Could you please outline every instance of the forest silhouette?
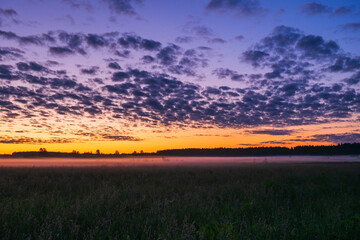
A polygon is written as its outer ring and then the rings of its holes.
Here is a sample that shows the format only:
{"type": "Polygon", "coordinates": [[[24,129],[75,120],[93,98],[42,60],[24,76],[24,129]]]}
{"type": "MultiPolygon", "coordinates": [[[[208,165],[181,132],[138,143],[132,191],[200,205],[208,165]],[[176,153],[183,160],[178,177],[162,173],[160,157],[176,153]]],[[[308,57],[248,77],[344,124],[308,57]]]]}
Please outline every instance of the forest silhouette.
{"type": "Polygon", "coordinates": [[[141,151],[140,153],[134,152],[130,154],[120,153],[116,150],[114,154],[104,154],[98,149],[95,153],[89,152],[81,153],[75,150],[70,153],[60,152],[49,152],[44,148],[40,148],[40,150],[36,152],[15,152],[10,155],[2,155],[2,157],[13,158],[26,158],[45,157],[68,158],[114,158],[130,156],[202,156],[206,157],[213,156],[229,157],[252,156],[281,156],[304,155],[314,155],[318,156],[335,155],[360,155],[360,143],[345,143],[343,144],[324,146],[314,146],[310,145],[291,147],[259,147],[237,148],[198,148],[176,149],[159,150],[159,151],[152,153],[148,153],[141,151]]]}

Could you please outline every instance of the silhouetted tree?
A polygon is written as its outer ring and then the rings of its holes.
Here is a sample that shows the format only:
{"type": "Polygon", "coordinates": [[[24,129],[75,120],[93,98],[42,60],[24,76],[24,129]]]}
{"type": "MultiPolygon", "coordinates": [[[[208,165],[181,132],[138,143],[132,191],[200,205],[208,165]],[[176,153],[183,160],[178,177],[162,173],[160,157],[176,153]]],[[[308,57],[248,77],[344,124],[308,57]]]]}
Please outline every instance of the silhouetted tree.
{"type": "Polygon", "coordinates": [[[97,149],[96,152],[97,155],[100,155],[101,154],[99,149],[97,149]]]}
{"type": "Polygon", "coordinates": [[[40,148],[39,151],[42,152],[47,152],[46,148],[40,148]]]}

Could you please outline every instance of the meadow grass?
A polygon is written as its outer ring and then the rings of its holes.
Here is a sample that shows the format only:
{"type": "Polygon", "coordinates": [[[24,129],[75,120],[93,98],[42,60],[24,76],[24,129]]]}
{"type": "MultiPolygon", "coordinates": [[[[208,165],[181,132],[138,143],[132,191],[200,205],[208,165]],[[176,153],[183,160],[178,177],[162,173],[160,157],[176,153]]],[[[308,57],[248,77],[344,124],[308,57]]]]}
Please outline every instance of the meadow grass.
{"type": "Polygon", "coordinates": [[[226,239],[359,239],[360,233],[360,164],[346,163],[274,164],[246,164],[234,166],[167,166],[72,168],[0,168],[0,239],[7,239],[226,239]]]}

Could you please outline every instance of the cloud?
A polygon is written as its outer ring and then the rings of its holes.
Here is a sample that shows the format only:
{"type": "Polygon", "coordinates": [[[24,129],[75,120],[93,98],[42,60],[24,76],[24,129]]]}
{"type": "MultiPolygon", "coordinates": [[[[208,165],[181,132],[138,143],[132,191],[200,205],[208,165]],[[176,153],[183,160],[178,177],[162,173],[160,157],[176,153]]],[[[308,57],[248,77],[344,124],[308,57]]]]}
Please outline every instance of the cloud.
{"type": "Polygon", "coordinates": [[[212,73],[217,76],[217,77],[221,79],[228,78],[229,78],[234,81],[244,81],[246,79],[247,75],[241,74],[239,74],[235,71],[229,69],[221,68],[216,68],[212,73]]]}
{"type": "Polygon", "coordinates": [[[243,35],[237,35],[235,38],[236,40],[241,41],[245,38],[244,37],[243,35]]]}
{"type": "Polygon", "coordinates": [[[177,37],[175,40],[175,42],[180,43],[189,43],[193,41],[193,38],[188,36],[184,36],[182,37],[177,37]]]}
{"type": "Polygon", "coordinates": [[[147,64],[153,63],[155,60],[155,58],[149,55],[146,55],[142,57],[142,61],[147,64]]]}
{"type": "Polygon", "coordinates": [[[14,59],[22,57],[24,53],[25,52],[21,50],[16,48],[8,47],[0,47],[0,61],[7,59],[14,59]]]}
{"type": "Polygon", "coordinates": [[[202,25],[200,26],[194,26],[191,28],[191,32],[196,35],[200,37],[209,37],[213,35],[213,31],[209,27],[202,25]]]}
{"type": "Polygon", "coordinates": [[[301,6],[302,13],[306,14],[310,16],[318,15],[319,14],[330,13],[332,12],[332,8],[326,5],[318,3],[312,2],[310,3],[308,3],[301,6]]]}
{"type": "Polygon", "coordinates": [[[342,16],[347,15],[352,13],[353,11],[351,7],[342,6],[337,8],[336,8],[334,12],[333,11],[333,15],[338,16],[342,16]]]}
{"type": "Polygon", "coordinates": [[[44,139],[28,137],[22,136],[24,137],[16,137],[4,136],[0,136],[0,143],[3,144],[45,144],[51,143],[49,144],[56,143],[70,143],[74,141],[72,139],[64,138],[56,138],[44,139]]]}
{"type": "Polygon", "coordinates": [[[180,47],[176,45],[172,44],[166,47],[165,47],[159,51],[157,55],[157,59],[159,60],[162,65],[169,65],[173,64],[177,61],[178,55],[180,52],[180,47]]]}
{"type": "Polygon", "coordinates": [[[360,81],[360,71],[354,74],[350,77],[343,80],[347,83],[347,84],[352,85],[358,84],[360,81]]]}
{"type": "Polygon", "coordinates": [[[125,48],[142,49],[150,51],[160,50],[162,44],[159,42],[152,40],[148,39],[144,39],[138,36],[134,35],[125,34],[124,36],[118,39],[118,43],[123,47],[125,48]]]}
{"type": "Polygon", "coordinates": [[[89,1],[85,0],[60,0],[64,3],[67,4],[71,7],[75,9],[85,9],[87,11],[91,11],[93,8],[93,6],[89,1]]]}
{"type": "Polygon", "coordinates": [[[52,55],[59,56],[65,56],[74,54],[74,53],[70,48],[64,47],[51,47],[50,46],[49,51],[52,55]]]}
{"type": "Polygon", "coordinates": [[[14,18],[18,15],[17,12],[13,9],[6,9],[0,8],[0,27],[2,26],[9,25],[9,23],[19,23],[19,21],[14,18]]]}
{"type": "MultiPolygon", "coordinates": [[[[212,72],[218,79],[220,87],[209,87],[186,81],[184,76],[197,77],[203,68],[208,66],[207,48],[184,49],[174,44],[163,45],[155,40],[145,39],[134,34],[105,33],[96,35],[91,43],[86,39],[93,34],[81,33],[69,33],[61,31],[46,33],[56,41],[42,40],[44,49],[48,48],[52,58],[75,54],[81,54],[79,49],[90,53],[107,49],[109,56],[96,66],[79,68],[81,74],[90,74],[90,79],[80,75],[69,75],[60,68],[62,64],[50,64],[43,60],[44,64],[34,60],[18,59],[0,65],[0,77],[3,83],[0,87],[0,101],[1,106],[0,121],[19,121],[26,118],[49,120],[55,117],[72,119],[77,118],[101,119],[118,124],[121,121],[150,127],[163,126],[198,128],[213,127],[246,128],[265,127],[270,128],[259,130],[253,134],[286,135],[288,130],[277,129],[280,125],[284,127],[333,122],[357,116],[360,112],[359,102],[360,96],[355,82],[358,78],[359,59],[345,53],[335,41],[327,40],[320,36],[308,35],[297,29],[284,26],[279,26],[240,56],[242,60],[263,70],[264,74],[241,74],[237,71],[226,68],[217,68],[212,72]],[[120,66],[116,58],[117,52],[122,50],[133,51],[144,50],[133,54],[139,62],[133,63],[126,61],[120,66]],[[327,76],[335,72],[339,74],[346,73],[347,79],[335,79],[331,82],[327,81],[327,76]],[[227,80],[242,81],[243,87],[220,86],[227,80]],[[101,79],[91,76],[101,72],[101,79]],[[16,85],[10,86],[9,81],[17,81],[16,85]]],[[[107,140],[131,140],[131,134],[120,132],[106,132],[95,134],[95,128],[93,133],[101,140],[106,133],[107,140]]],[[[28,51],[25,47],[23,52],[10,48],[0,48],[4,58],[17,54],[21,56],[28,51]]],[[[16,42],[19,36],[9,33],[4,33],[16,42]]],[[[78,128],[86,131],[86,126],[82,126],[78,128]]]]}
{"type": "Polygon", "coordinates": [[[81,69],[81,73],[84,74],[91,75],[95,75],[99,69],[99,67],[95,66],[93,66],[93,67],[85,69],[81,69]]]}
{"type": "Polygon", "coordinates": [[[110,62],[108,65],[109,68],[116,70],[121,70],[121,69],[120,65],[116,62],[110,62]]]}
{"type": "Polygon", "coordinates": [[[123,81],[131,76],[128,73],[119,71],[120,72],[117,72],[113,73],[112,78],[113,81],[116,82],[123,81]]]}
{"type": "Polygon", "coordinates": [[[360,133],[352,132],[353,133],[348,133],[328,134],[319,134],[313,135],[307,138],[303,138],[301,137],[289,139],[284,140],[284,145],[285,143],[294,142],[324,142],[338,144],[359,142],[360,140],[360,133]]]}
{"type": "Polygon", "coordinates": [[[353,23],[348,23],[344,25],[342,25],[340,26],[342,30],[346,31],[350,31],[355,32],[360,31],[360,22],[351,22],[353,23]]]}
{"type": "Polygon", "coordinates": [[[106,3],[107,3],[110,10],[115,13],[121,15],[137,15],[137,14],[134,8],[133,3],[138,4],[142,2],[141,0],[101,0],[106,3]]]}
{"type": "Polygon", "coordinates": [[[104,37],[94,34],[89,34],[86,36],[86,40],[88,44],[88,45],[94,48],[103,47],[107,45],[107,41],[104,38],[104,37]]]}
{"type": "Polygon", "coordinates": [[[314,141],[327,142],[331,142],[337,144],[345,143],[349,143],[360,142],[360,133],[342,133],[340,134],[324,134],[314,135],[309,139],[308,140],[314,141]]]}
{"type": "Polygon", "coordinates": [[[9,17],[17,16],[18,15],[16,11],[13,9],[6,9],[0,8],[0,15],[6,16],[9,17]]]}
{"type": "Polygon", "coordinates": [[[251,64],[256,67],[263,65],[270,66],[275,70],[282,72],[286,72],[286,68],[292,68],[294,71],[302,69],[310,66],[309,61],[315,61],[320,62],[328,61],[341,56],[340,46],[335,41],[322,39],[324,37],[313,35],[307,35],[295,28],[283,26],[277,26],[270,35],[264,38],[252,48],[249,50],[244,52],[241,59],[251,64]],[[300,61],[307,59],[308,61],[300,61]]]}
{"type": "Polygon", "coordinates": [[[254,134],[271,135],[276,135],[274,136],[283,135],[290,135],[295,131],[291,130],[277,129],[269,129],[267,130],[256,130],[248,131],[249,133],[254,134]]]}
{"type": "Polygon", "coordinates": [[[12,72],[13,67],[10,65],[0,65],[0,79],[13,80],[17,80],[18,78],[18,76],[14,75],[12,72]]]}
{"type": "Polygon", "coordinates": [[[214,38],[208,41],[211,43],[215,43],[216,44],[217,43],[222,44],[226,43],[226,40],[225,40],[221,38],[214,38]]]}
{"type": "Polygon", "coordinates": [[[46,67],[43,66],[35,62],[31,62],[27,63],[23,62],[18,62],[16,65],[19,70],[22,71],[30,71],[28,70],[38,72],[45,71],[47,70],[46,67]]]}
{"type": "Polygon", "coordinates": [[[241,15],[255,15],[263,12],[264,10],[260,5],[259,1],[257,0],[212,0],[207,4],[206,9],[210,11],[216,11],[220,12],[233,11],[241,15]]]}
{"type": "Polygon", "coordinates": [[[110,135],[104,134],[103,136],[102,134],[102,138],[105,140],[118,141],[143,141],[143,139],[135,137],[130,136],[116,135],[110,135]]]}

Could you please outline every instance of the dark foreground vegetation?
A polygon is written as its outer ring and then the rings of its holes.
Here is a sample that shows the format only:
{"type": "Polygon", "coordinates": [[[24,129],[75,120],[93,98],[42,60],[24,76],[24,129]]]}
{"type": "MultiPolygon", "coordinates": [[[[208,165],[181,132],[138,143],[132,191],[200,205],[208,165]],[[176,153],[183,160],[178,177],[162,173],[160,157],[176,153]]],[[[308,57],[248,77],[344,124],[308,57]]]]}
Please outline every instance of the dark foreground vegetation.
{"type": "Polygon", "coordinates": [[[292,164],[246,164],[234,166],[192,167],[129,167],[107,168],[0,168],[0,239],[232,239],[359,239],[360,233],[360,164],[352,163],[321,164],[317,163],[305,164],[292,164]]]}
{"type": "Polygon", "coordinates": [[[41,157],[50,158],[52,157],[57,158],[115,158],[131,156],[212,156],[210,157],[219,156],[225,157],[228,156],[278,156],[301,155],[315,155],[319,156],[336,155],[360,155],[360,143],[346,143],[342,144],[325,146],[314,146],[310,145],[306,146],[286,147],[259,147],[237,148],[199,148],[177,149],[160,150],[155,153],[145,153],[141,151],[140,153],[135,152],[131,154],[121,154],[117,151],[113,154],[102,154],[98,149],[95,154],[91,152],[81,153],[75,150],[71,153],[57,152],[49,152],[44,148],[40,148],[40,151],[36,152],[15,152],[11,155],[0,155],[1,158],[37,158],[41,157]]]}

